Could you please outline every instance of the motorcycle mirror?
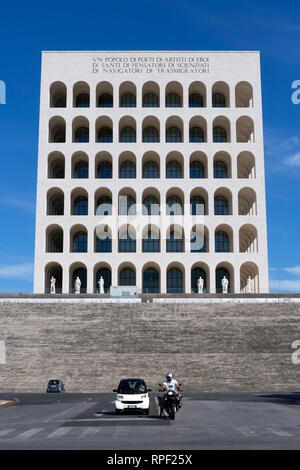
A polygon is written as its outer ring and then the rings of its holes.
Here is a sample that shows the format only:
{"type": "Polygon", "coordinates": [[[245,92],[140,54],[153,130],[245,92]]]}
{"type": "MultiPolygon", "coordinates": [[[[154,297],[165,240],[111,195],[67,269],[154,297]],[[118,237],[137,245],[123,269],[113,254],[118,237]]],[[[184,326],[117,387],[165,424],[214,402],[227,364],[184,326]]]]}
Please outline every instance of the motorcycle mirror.
{"type": "Polygon", "coordinates": [[[113,392],[117,392],[117,390],[115,389],[113,389],[113,392]]]}
{"type": "Polygon", "coordinates": [[[179,383],[179,386],[182,386],[182,383],[179,383]]]}
{"type": "Polygon", "coordinates": [[[161,382],[160,384],[159,382],[159,386],[162,386],[161,382]]]}

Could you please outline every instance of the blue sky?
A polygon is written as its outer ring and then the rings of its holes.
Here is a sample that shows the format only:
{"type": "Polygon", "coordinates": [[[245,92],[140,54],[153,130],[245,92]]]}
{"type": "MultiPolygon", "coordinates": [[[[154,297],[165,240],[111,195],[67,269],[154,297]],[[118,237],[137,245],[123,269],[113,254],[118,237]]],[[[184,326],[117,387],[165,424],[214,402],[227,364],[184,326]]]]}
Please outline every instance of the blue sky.
{"type": "Polygon", "coordinates": [[[189,0],[171,0],[95,2],[85,1],[20,2],[6,2],[1,4],[0,21],[0,77],[7,85],[7,105],[0,104],[0,155],[1,161],[0,184],[0,219],[2,223],[0,234],[0,292],[33,292],[34,239],[39,99],[41,50],[261,50],[263,108],[264,118],[266,183],[270,287],[272,292],[300,292],[300,252],[299,248],[300,216],[300,106],[291,102],[291,85],[294,80],[300,80],[300,3],[295,1],[287,1],[282,4],[272,1],[225,1],[204,2],[189,0]]]}

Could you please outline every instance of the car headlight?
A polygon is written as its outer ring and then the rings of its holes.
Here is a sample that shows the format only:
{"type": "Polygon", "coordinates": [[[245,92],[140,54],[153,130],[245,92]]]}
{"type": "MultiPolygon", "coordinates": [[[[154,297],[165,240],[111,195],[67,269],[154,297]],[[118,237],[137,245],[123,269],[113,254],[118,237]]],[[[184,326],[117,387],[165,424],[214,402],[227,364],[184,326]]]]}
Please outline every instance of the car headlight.
{"type": "Polygon", "coordinates": [[[121,395],[117,395],[117,400],[122,400],[125,398],[121,395]]]}
{"type": "Polygon", "coordinates": [[[148,398],[147,397],[146,393],[145,395],[142,395],[141,398],[142,399],[148,398]]]}

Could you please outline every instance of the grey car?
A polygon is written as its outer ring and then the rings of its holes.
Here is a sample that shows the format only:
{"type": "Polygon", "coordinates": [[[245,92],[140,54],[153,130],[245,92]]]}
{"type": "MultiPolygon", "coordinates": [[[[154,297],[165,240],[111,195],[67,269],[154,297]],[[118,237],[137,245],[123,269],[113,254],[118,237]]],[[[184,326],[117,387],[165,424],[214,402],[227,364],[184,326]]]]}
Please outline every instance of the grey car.
{"type": "Polygon", "coordinates": [[[65,390],[64,385],[62,381],[57,379],[53,379],[49,380],[47,388],[46,393],[60,393],[65,392],[65,390]]]}

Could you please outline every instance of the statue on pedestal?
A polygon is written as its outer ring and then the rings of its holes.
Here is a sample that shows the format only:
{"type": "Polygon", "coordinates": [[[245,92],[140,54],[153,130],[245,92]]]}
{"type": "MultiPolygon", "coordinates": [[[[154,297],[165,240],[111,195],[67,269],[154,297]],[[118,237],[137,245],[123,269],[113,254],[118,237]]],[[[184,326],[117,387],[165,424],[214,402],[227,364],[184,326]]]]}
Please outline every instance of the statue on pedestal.
{"type": "Polygon", "coordinates": [[[252,293],[252,289],[253,285],[252,279],[249,275],[247,282],[247,293],[250,294],[252,293]]]}
{"type": "Polygon", "coordinates": [[[104,288],[104,280],[102,276],[101,276],[98,282],[99,286],[99,292],[100,294],[104,294],[105,293],[104,288]]]}
{"type": "Polygon", "coordinates": [[[56,280],[53,276],[52,276],[50,280],[50,292],[51,294],[55,294],[56,292],[55,286],[56,280]]]}
{"type": "Polygon", "coordinates": [[[202,277],[200,276],[198,279],[197,284],[198,294],[203,294],[204,281],[202,277]]]}
{"type": "Polygon", "coordinates": [[[228,292],[228,283],[229,285],[228,279],[224,276],[222,280],[222,292],[223,294],[227,294],[228,292]]]}
{"type": "Polygon", "coordinates": [[[77,276],[76,280],[75,281],[75,294],[80,294],[81,281],[79,277],[77,276]]]}

